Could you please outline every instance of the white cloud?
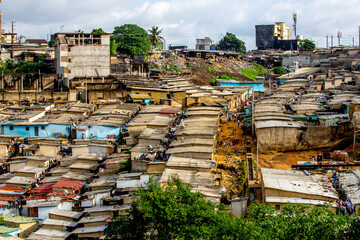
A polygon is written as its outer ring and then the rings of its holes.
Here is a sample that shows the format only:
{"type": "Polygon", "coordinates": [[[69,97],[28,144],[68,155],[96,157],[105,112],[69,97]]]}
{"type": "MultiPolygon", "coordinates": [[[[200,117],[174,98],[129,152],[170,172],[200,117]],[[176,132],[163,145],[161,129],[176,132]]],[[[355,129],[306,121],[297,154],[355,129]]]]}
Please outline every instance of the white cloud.
{"type": "Polygon", "coordinates": [[[203,37],[208,36],[217,41],[227,32],[232,32],[245,42],[249,50],[255,48],[255,24],[272,23],[276,21],[285,21],[290,28],[292,24],[292,11],[298,11],[298,33],[316,41],[324,47],[327,33],[335,36],[338,30],[343,32],[342,44],[350,44],[353,35],[358,42],[358,13],[360,9],[359,0],[305,0],[301,1],[281,0],[176,0],[163,1],[151,0],[146,1],[134,0],[52,0],[4,0],[2,5],[4,28],[7,32],[11,27],[10,22],[15,21],[18,34],[33,38],[45,38],[52,28],[52,33],[60,31],[60,26],[64,25],[64,31],[72,31],[79,28],[85,31],[90,31],[94,28],[102,28],[108,32],[112,32],[114,27],[127,23],[137,24],[145,29],[149,29],[153,26],[158,26],[163,29],[163,36],[169,45],[184,44],[194,48],[196,37],[203,37]]]}

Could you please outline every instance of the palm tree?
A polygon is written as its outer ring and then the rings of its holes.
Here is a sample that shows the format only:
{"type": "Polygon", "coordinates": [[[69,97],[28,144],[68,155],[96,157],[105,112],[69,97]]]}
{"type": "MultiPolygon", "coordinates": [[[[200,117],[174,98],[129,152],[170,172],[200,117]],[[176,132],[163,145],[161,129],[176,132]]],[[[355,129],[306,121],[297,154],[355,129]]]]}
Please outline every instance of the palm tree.
{"type": "Polygon", "coordinates": [[[155,48],[161,45],[161,44],[164,40],[165,39],[161,36],[160,35],[162,31],[163,30],[158,28],[160,27],[154,26],[149,30],[148,29],[149,35],[149,39],[153,47],[155,48]]]}

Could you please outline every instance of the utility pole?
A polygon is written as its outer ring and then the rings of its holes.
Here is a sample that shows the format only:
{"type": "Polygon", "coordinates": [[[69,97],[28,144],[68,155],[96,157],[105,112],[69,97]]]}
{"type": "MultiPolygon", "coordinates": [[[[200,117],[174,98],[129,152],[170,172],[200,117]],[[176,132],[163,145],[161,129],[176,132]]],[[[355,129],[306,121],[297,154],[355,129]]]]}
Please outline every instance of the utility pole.
{"type": "Polygon", "coordinates": [[[12,22],[12,27],[11,42],[12,46],[11,55],[12,60],[14,57],[14,23],[16,22],[12,22]]]}
{"type": "Polygon", "coordinates": [[[0,59],[1,57],[2,42],[2,25],[3,25],[2,21],[2,17],[3,13],[0,13],[0,59]]]}
{"type": "Polygon", "coordinates": [[[331,35],[331,49],[333,46],[333,35],[331,35]]]}
{"type": "Polygon", "coordinates": [[[337,35],[338,41],[338,46],[340,46],[340,40],[342,36],[342,32],[338,31],[337,35]]]}
{"type": "Polygon", "coordinates": [[[326,49],[328,49],[328,34],[326,37],[326,49]]]}
{"type": "Polygon", "coordinates": [[[353,38],[352,36],[352,46],[355,46],[354,36],[353,38]]]}

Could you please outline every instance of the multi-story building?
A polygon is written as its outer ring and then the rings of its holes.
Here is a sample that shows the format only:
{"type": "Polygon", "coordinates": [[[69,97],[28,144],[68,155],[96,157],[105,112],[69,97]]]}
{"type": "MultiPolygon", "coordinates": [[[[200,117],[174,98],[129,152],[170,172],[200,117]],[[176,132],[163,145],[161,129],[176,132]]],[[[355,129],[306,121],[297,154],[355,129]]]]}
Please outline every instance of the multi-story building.
{"type": "Polygon", "coordinates": [[[286,26],[284,22],[276,22],[275,24],[257,25],[255,26],[256,30],[256,45],[258,49],[258,50],[271,49],[297,50],[297,40],[289,40],[289,27],[286,26]]]}
{"type": "Polygon", "coordinates": [[[58,33],[54,35],[55,43],[55,49],[56,71],[59,76],[58,78],[71,80],[75,77],[104,77],[110,75],[110,34],[73,33],[58,33]]]}
{"type": "Polygon", "coordinates": [[[211,46],[213,41],[208,37],[203,38],[205,39],[196,39],[196,49],[199,50],[210,50],[211,46]]]}

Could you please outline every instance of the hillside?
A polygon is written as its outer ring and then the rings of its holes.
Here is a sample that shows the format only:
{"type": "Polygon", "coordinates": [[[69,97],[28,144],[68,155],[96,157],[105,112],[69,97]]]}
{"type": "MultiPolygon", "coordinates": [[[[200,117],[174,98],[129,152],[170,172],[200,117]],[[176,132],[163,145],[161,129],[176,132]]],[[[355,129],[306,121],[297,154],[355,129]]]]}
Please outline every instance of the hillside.
{"type": "Polygon", "coordinates": [[[149,58],[150,68],[162,69],[167,74],[178,74],[190,79],[197,85],[210,85],[210,81],[212,77],[217,78],[221,75],[226,75],[232,78],[236,78],[239,80],[255,80],[255,76],[261,76],[267,73],[266,69],[259,65],[244,61],[219,57],[215,59],[207,59],[187,57],[180,55],[181,56],[174,55],[167,55],[156,58],[149,58]]]}

